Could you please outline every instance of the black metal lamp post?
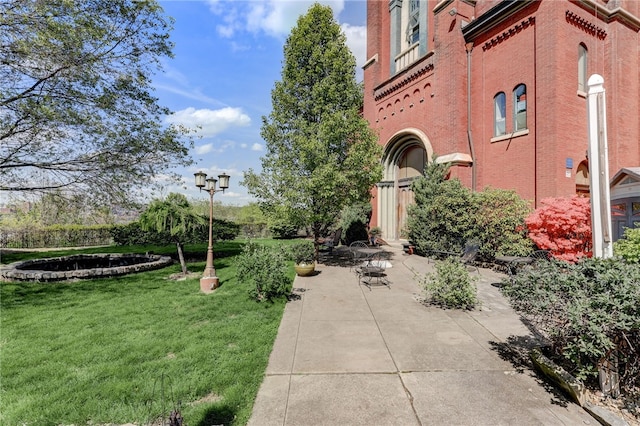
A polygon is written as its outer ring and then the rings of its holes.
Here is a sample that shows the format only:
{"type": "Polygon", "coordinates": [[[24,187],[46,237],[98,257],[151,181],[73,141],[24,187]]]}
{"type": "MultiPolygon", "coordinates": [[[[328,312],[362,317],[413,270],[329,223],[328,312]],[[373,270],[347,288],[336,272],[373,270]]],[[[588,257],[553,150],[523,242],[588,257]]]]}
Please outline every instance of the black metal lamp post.
{"type": "Polygon", "coordinates": [[[209,224],[209,236],[206,265],[203,275],[200,281],[201,292],[209,293],[219,287],[219,279],[216,274],[214,263],[212,229],[213,221],[213,197],[216,192],[222,192],[229,187],[229,180],[230,176],[224,173],[218,176],[219,182],[218,189],[216,189],[216,184],[218,180],[214,178],[207,178],[207,174],[201,171],[195,174],[195,184],[200,190],[204,190],[209,193],[210,197],[209,224]]]}

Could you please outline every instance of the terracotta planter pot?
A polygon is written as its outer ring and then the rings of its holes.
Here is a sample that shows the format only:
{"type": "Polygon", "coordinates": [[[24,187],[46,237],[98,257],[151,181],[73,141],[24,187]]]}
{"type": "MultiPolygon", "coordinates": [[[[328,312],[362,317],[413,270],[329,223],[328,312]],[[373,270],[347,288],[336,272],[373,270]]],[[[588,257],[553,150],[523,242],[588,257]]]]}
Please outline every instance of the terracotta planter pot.
{"type": "Polygon", "coordinates": [[[315,261],[314,263],[308,264],[295,264],[294,268],[298,276],[308,276],[312,274],[315,270],[315,261]]]}

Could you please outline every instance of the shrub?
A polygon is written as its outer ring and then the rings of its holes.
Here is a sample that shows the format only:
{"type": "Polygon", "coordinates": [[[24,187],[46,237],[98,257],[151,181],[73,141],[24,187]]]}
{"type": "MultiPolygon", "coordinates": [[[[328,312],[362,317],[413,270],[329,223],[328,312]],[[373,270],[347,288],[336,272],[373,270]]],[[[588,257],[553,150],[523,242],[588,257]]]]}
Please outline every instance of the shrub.
{"type": "Polygon", "coordinates": [[[283,221],[271,221],[269,225],[269,230],[274,238],[287,239],[291,239],[297,237],[299,229],[296,225],[283,221]]]}
{"type": "Polygon", "coordinates": [[[456,179],[443,181],[437,184],[424,177],[416,180],[412,185],[416,200],[414,205],[409,206],[407,224],[409,231],[409,239],[415,243],[417,252],[426,256],[433,251],[461,252],[466,240],[472,236],[473,224],[473,200],[471,191],[462,185],[460,181],[456,179]]]}
{"type": "MultiPolygon", "coordinates": [[[[240,234],[240,225],[230,220],[219,219],[213,218],[212,231],[214,241],[233,240],[240,234]]],[[[208,241],[208,217],[207,217],[204,224],[198,227],[198,230],[196,234],[190,238],[190,242],[203,242],[208,241]]]]}
{"type": "MultiPolygon", "coordinates": [[[[138,222],[133,222],[125,225],[116,225],[111,230],[111,235],[115,244],[123,246],[128,245],[167,245],[174,244],[174,240],[168,231],[160,232],[153,230],[143,230],[138,222]]],[[[235,239],[240,231],[240,226],[233,222],[214,218],[212,229],[213,239],[216,241],[235,239]]],[[[209,228],[208,217],[206,223],[200,224],[192,229],[181,238],[183,243],[208,243],[209,228]]]]}
{"type": "Polygon", "coordinates": [[[627,228],[624,233],[623,239],[618,240],[614,244],[614,253],[618,256],[620,256],[630,263],[636,263],[640,262],[640,228],[627,228]]]}
{"type": "Polygon", "coordinates": [[[590,199],[575,196],[571,198],[549,198],[541,201],[542,206],[535,210],[526,220],[529,236],[540,249],[549,250],[552,256],[558,259],[574,262],[583,257],[588,257],[592,254],[591,249],[592,241],[590,199]]]}
{"type": "Polygon", "coordinates": [[[505,255],[526,256],[532,253],[533,247],[532,241],[528,238],[525,220],[532,210],[529,203],[518,196],[515,191],[490,188],[486,188],[481,192],[475,193],[476,205],[475,219],[473,235],[480,243],[479,257],[490,261],[497,255],[505,255]]]}
{"type": "Polygon", "coordinates": [[[257,301],[271,300],[288,295],[290,291],[292,282],[288,275],[287,255],[287,251],[282,245],[270,246],[259,245],[250,241],[244,247],[242,253],[238,256],[236,261],[237,271],[239,281],[248,283],[250,286],[249,295],[257,301]]]}
{"type": "Polygon", "coordinates": [[[448,308],[472,309],[478,304],[477,293],[477,288],[474,282],[478,279],[470,275],[464,264],[458,258],[450,257],[444,260],[436,262],[436,273],[426,274],[421,283],[427,294],[427,298],[434,304],[448,308]]]}
{"type": "Polygon", "coordinates": [[[367,241],[368,239],[367,225],[370,219],[372,210],[370,203],[358,203],[344,208],[341,213],[338,223],[338,227],[341,227],[344,231],[344,244],[349,245],[355,241],[367,241]]]}
{"type": "Polygon", "coordinates": [[[239,223],[240,230],[239,235],[245,238],[251,239],[258,238],[266,238],[271,236],[271,232],[270,232],[266,223],[239,223]]]}
{"type": "Polygon", "coordinates": [[[128,224],[114,226],[111,231],[111,235],[115,244],[120,246],[135,245],[164,245],[173,244],[169,232],[165,232],[161,233],[156,231],[151,230],[147,231],[143,230],[138,222],[132,222],[128,224]]]}
{"type": "Polygon", "coordinates": [[[615,352],[618,356],[621,388],[630,391],[640,385],[640,266],[613,259],[584,258],[574,264],[558,261],[538,263],[536,268],[523,271],[515,276],[513,283],[503,288],[503,292],[510,299],[512,306],[537,328],[539,332],[549,339],[554,353],[563,357],[574,367],[574,375],[581,379],[596,374],[597,366],[615,352]]]}
{"type": "Polygon", "coordinates": [[[314,262],[315,256],[315,246],[313,242],[309,240],[301,240],[289,246],[289,257],[297,264],[302,264],[304,263],[309,264],[314,262]]]}
{"type": "Polygon", "coordinates": [[[414,180],[412,187],[415,197],[415,204],[409,206],[407,223],[408,237],[414,243],[419,254],[428,255],[432,252],[461,252],[466,241],[473,239],[480,242],[479,258],[490,261],[498,254],[519,255],[524,256],[531,253],[533,246],[527,235],[525,223],[525,219],[531,210],[528,202],[520,198],[515,191],[487,188],[480,192],[473,192],[467,188],[457,179],[446,180],[448,166],[432,162],[426,167],[424,177],[414,180]]]}
{"type": "Polygon", "coordinates": [[[6,227],[0,230],[0,247],[23,248],[62,247],[78,247],[98,245],[108,245],[112,244],[112,240],[111,235],[112,225],[53,225],[40,228],[35,226],[15,228],[6,227]]]}

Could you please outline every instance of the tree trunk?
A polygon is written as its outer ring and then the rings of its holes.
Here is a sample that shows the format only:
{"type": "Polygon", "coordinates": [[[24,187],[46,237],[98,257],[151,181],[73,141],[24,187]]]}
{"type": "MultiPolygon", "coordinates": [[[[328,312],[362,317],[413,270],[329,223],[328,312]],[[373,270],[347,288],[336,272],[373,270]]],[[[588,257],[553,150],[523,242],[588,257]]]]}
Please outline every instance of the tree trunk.
{"type": "Polygon", "coordinates": [[[176,242],[177,247],[178,255],[182,270],[182,274],[186,276],[188,272],[187,269],[186,263],[184,257],[182,245],[180,242],[176,242]]]}
{"type": "Polygon", "coordinates": [[[318,263],[320,259],[319,256],[319,241],[321,237],[320,230],[317,224],[313,223],[311,230],[313,234],[313,238],[315,251],[315,259],[318,263]]]}

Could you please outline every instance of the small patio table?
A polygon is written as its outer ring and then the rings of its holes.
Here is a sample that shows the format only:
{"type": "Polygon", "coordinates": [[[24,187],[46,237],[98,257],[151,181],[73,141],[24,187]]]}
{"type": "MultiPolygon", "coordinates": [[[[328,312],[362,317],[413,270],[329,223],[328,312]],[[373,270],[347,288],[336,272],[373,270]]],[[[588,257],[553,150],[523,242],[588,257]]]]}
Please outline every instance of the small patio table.
{"type": "Polygon", "coordinates": [[[374,255],[383,251],[382,249],[378,248],[357,248],[356,251],[365,255],[367,261],[369,261],[374,255]]]}

